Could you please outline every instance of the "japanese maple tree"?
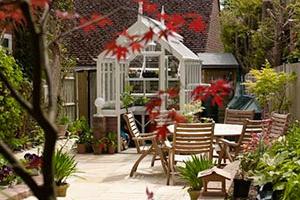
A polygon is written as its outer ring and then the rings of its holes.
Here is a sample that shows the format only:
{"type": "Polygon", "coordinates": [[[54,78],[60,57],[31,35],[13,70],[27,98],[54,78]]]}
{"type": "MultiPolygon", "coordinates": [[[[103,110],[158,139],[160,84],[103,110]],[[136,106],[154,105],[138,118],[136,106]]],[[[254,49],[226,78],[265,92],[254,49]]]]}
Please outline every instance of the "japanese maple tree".
{"type": "MultiPolygon", "coordinates": [[[[43,128],[45,140],[42,158],[42,166],[43,182],[39,185],[30,175],[14,156],[12,151],[0,140],[0,152],[10,163],[15,171],[31,189],[33,193],[38,199],[45,200],[51,200],[56,199],[54,190],[53,171],[53,158],[55,146],[57,138],[57,128],[55,124],[57,113],[57,92],[53,91],[54,83],[53,78],[55,78],[50,70],[58,65],[60,60],[53,57],[54,61],[49,59],[49,49],[58,45],[69,35],[79,30],[83,30],[87,32],[96,30],[98,28],[102,29],[114,25],[109,17],[121,9],[133,10],[129,8],[114,8],[114,10],[108,13],[95,13],[90,16],[81,16],[74,12],[68,12],[56,6],[63,1],[55,0],[0,0],[0,21],[1,29],[5,31],[13,30],[22,27],[26,27],[30,35],[29,43],[32,47],[32,52],[27,52],[33,54],[32,73],[32,82],[33,86],[32,93],[32,100],[28,101],[21,94],[8,80],[5,73],[0,70],[0,79],[9,90],[11,94],[19,103],[38,123],[43,128]],[[60,24],[61,21],[72,22],[76,22],[74,26],[69,28],[65,31],[49,37],[49,30],[47,25],[51,22],[54,26],[60,24]],[[45,80],[48,86],[48,104],[45,110],[41,97],[43,80],[45,80]]],[[[199,14],[193,13],[164,14],[160,14],[157,9],[157,5],[147,0],[136,0],[131,3],[143,3],[143,8],[145,13],[160,17],[165,20],[166,28],[161,29],[159,35],[167,39],[174,31],[178,31],[183,28],[191,29],[191,31],[202,32],[205,28],[205,24],[199,14]]],[[[119,44],[115,41],[108,42],[107,51],[114,54],[119,59],[125,58],[129,51],[138,52],[153,39],[154,32],[151,28],[147,32],[141,35],[130,35],[125,31],[119,34],[128,38],[129,42],[126,44],[119,44]]],[[[182,119],[174,112],[170,112],[169,117],[179,121],[182,119]]],[[[159,129],[162,134],[166,131],[166,126],[159,129]]],[[[169,90],[170,96],[174,94],[169,90]]],[[[156,104],[160,105],[158,98],[156,104]]],[[[56,48],[58,52],[61,49],[56,48]]]]}

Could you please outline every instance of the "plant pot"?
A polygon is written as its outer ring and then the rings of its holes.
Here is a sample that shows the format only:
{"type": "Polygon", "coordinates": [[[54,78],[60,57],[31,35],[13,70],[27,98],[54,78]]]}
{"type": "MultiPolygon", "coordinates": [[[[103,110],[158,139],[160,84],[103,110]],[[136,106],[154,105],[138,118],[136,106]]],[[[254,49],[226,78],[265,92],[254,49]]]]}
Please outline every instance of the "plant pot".
{"type": "Polygon", "coordinates": [[[98,155],[103,153],[105,148],[104,144],[92,144],[92,146],[94,154],[98,155]]]}
{"type": "Polygon", "coordinates": [[[87,149],[86,151],[86,144],[77,144],[77,153],[82,154],[86,153],[87,149]]]}
{"type": "Polygon", "coordinates": [[[197,190],[190,190],[189,188],[188,192],[191,200],[197,200],[200,195],[200,189],[199,191],[197,190]]]}
{"type": "Polygon", "coordinates": [[[265,185],[258,187],[257,192],[258,190],[258,197],[261,199],[265,199],[280,200],[283,194],[283,191],[282,190],[278,191],[280,190],[273,191],[273,184],[271,183],[266,183],[265,185]]]}
{"type": "Polygon", "coordinates": [[[110,154],[114,154],[115,152],[115,147],[113,146],[108,146],[108,153],[110,154]]]}
{"type": "Polygon", "coordinates": [[[56,196],[59,197],[66,197],[67,190],[69,186],[69,185],[70,184],[66,183],[62,185],[56,185],[55,188],[56,196]]]}
{"type": "Polygon", "coordinates": [[[57,125],[58,129],[58,137],[64,137],[65,136],[68,125],[57,125]]]}
{"type": "Polygon", "coordinates": [[[236,198],[247,198],[249,193],[251,182],[251,180],[238,179],[234,179],[234,186],[233,197],[236,198]]]}

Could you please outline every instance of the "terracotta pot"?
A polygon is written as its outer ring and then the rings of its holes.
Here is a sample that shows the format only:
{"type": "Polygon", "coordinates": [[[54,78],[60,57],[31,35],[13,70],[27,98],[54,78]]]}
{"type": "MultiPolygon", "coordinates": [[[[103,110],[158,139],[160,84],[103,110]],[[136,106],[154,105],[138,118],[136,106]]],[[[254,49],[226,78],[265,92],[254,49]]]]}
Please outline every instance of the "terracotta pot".
{"type": "Polygon", "coordinates": [[[86,153],[86,144],[77,144],[77,153],[82,154],[86,153]]]}
{"type": "Polygon", "coordinates": [[[190,196],[190,199],[193,200],[197,200],[200,195],[200,189],[199,191],[197,190],[190,190],[189,188],[188,192],[190,196]]]}
{"type": "Polygon", "coordinates": [[[108,153],[110,154],[114,154],[115,152],[115,147],[113,146],[108,146],[108,153]]]}
{"type": "Polygon", "coordinates": [[[59,197],[66,197],[67,190],[69,186],[69,185],[70,184],[66,183],[62,185],[56,185],[55,188],[56,196],[59,197]]]}
{"type": "Polygon", "coordinates": [[[58,129],[58,137],[64,137],[66,133],[67,127],[69,125],[57,125],[58,129]]]}
{"type": "Polygon", "coordinates": [[[92,146],[94,154],[98,155],[104,153],[105,145],[103,144],[92,144],[92,146]]]}

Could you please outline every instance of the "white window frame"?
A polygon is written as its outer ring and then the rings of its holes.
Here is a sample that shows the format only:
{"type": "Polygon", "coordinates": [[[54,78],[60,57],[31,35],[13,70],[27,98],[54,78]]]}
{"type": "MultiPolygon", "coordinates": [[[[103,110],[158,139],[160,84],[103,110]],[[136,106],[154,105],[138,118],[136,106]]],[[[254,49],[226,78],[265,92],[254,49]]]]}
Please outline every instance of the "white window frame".
{"type": "Polygon", "coordinates": [[[5,33],[3,37],[3,38],[8,40],[8,48],[11,52],[12,50],[12,34],[9,34],[5,33]]]}

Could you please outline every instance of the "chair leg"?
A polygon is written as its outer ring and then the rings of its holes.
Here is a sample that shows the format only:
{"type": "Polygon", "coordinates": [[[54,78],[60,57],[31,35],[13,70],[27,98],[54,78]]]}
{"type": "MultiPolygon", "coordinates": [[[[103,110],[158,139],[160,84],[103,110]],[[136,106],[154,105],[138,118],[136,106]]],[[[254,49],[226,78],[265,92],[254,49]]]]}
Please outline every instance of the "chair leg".
{"type": "Polygon", "coordinates": [[[155,152],[152,158],[151,165],[151,167],[153,167],[157,156],[157,153],[155,152]]]}
{"type": "Polygon", "coordinates": [[[140,162],[149,154],[150,154],[153,149],[153,148],[152,144],[151,147],[146,151],[144,151],[135,163],[131,170],[130,175],[130,177],[132,177],[134,173],[134,171],[135,173],[137,169],[140,162]]]}

